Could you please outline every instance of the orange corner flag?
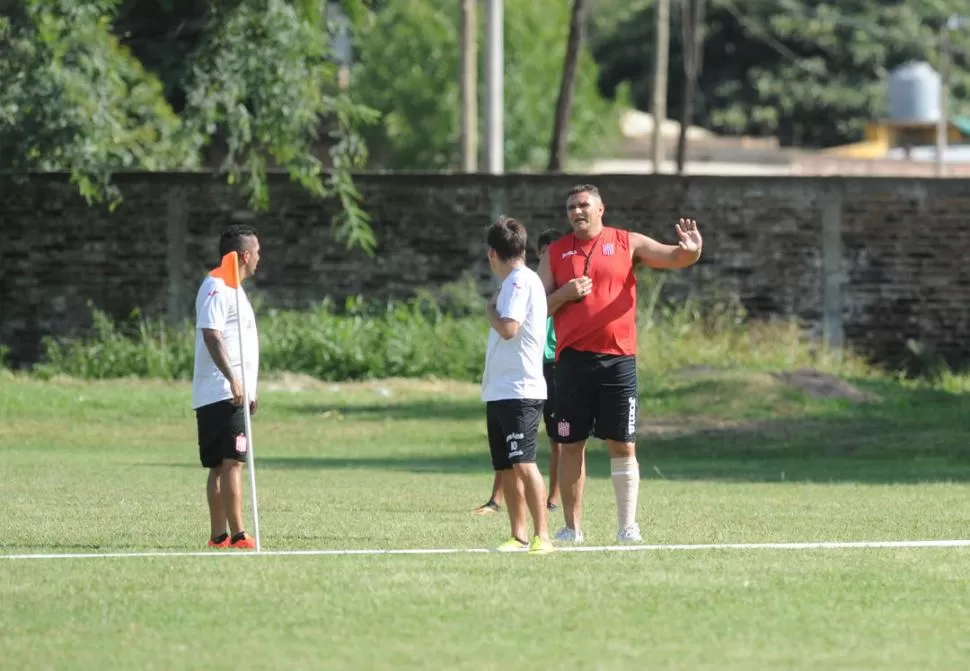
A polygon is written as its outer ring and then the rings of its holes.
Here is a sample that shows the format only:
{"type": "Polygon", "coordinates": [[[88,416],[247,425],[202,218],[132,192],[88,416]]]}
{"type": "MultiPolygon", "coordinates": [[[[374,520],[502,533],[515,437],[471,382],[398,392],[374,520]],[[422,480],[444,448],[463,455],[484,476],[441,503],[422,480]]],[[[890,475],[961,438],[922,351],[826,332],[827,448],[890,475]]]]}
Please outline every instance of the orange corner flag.
{"type": "Polygon", "coordinates": [[[239,288],[241,284],[239,273],[238,256],[237,252],[231,251],[224,256],[219,267],[212,270],[209,274],[210,276],[222,279],[229,288],[239,288]]]}

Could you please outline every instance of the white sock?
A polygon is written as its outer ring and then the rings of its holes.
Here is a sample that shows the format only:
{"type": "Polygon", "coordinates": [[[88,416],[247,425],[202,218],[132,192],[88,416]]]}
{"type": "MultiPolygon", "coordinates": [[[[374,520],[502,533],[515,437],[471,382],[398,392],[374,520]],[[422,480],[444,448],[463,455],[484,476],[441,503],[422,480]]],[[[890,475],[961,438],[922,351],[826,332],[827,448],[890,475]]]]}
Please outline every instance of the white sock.
{"type": "Polygon", "coordinates": [[[611,458],[611,478],[615,495],[619,530],[623,530],[636,523],[636,517],[640,476],[638,463],[635,457],[611,458]]]}

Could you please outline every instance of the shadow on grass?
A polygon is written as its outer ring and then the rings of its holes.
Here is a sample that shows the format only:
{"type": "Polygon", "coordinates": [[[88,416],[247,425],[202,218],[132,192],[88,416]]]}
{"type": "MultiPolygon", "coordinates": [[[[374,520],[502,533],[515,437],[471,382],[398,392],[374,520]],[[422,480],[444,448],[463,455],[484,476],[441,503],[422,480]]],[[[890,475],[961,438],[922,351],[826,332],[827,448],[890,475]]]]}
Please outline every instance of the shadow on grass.
{"type": "Polygon", "coordinates": [[[483,402],[471,400],[467,401],[442,399],[440,400],[425,400],[409,402],[378,402],[363,404],[315,404],[295,406],[287,411],[301,415],[318,415],[323,417],[342,416],[352,419],[369,421],[402,420],[418,420],[425,419],[459,421],[478,420],[484,421],[485,413],[485,406],[483,402]]]}
{"type": "Polygon", "coordinates": [[[146,548],[143,543],[78,543],[22,542],[0,542],[0,555],[28,553],[60,553],[89,552],[93,553],[104,552],[135,551],[139,550],[146,551],[156,548],[146,548]]]}
{"type": "MultiPolygon", "coordinates": [[[[859,404],[847,402],[805,402],[805,396],[785,388],[776,394],[779,405],[794,399],[803,402],[804,407],[786,405],[783,417],[772,416],[770,395],[747,407],[746,419],[738,420],[724,406],[721,421],[698,418],[712,406],[701,407],[692,415],[691,403],[722,396],[732,404],[744,390],[732,390],[722,381],[700,380],[688,385],[648,392],[643,398],[673,413],[673,419],[644,421],[637,446],[643,479],[712,480],[747,482],[852,482],[865,483],[970,482],[970,402],[967,397],[926,389],[908,389],[894,383],[861,383],[867,390],[881,396],[880,402],[859,404]]],[[[277,457],[260,459],[261,466],[273,469],[317,469],[326,470],[371,469],[426,473],[490,473],[487,449],[483,442],[481,454],[442,454],[395,456],[365,455],[346,457],[277,457]]],[[[460,420],[482,417],[481,403],[448,401],[407,404],[355,406],[339,408],[342,413],[397,419],[419,416],[460,420]]],[[[593,440],[588,447],[587,472],[591,478],[609,478],[609,460],[600,441],[593,440]]],[[[540,434],[540,469],[548,473],[546,438],[540,434]]]]}
{"type": "Polygon", "coordinates": [[[416,473],[442,474],[489,473],[491,468],[487,447],[483,444],[482,452],[478,454],[411,455],[396,457],[373,456],[339,457],[269,457],[258,459],[257,468],[280,469],[360,470],[389,470],[416,473]]]}

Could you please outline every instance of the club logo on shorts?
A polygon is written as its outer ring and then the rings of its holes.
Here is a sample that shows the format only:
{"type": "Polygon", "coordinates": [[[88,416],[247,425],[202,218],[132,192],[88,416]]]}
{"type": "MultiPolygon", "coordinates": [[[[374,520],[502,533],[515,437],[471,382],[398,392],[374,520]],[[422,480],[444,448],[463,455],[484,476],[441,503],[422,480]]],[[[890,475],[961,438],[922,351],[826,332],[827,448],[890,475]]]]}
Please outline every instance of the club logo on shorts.
{"type": "Polygon", "coordinates": [[[636,428],[636,398],[632,396],[628,398],[629,408],[627,432],[628,435],[634,435],[636,428]]]}
{"type": "Polygon", "coordinates": [[[560,420],[557,425],[558,433],[559,437],[565,437],[569,436],[570,430],[570,423],[565,420],[560,420]]]}
{"type": "Polygon", "coordinates": [[[602,252],[604,256],[610,256],[614,254],[615,250],[613,243],[604,243],[602,247],[602,252]]]}
{"type": "Polygon", "coordinates": [[[247,440],[245,434],[241,434],[236,436],[235,443],[235,449],[237,453],[244,454],[247,452],[248,446],[247,440]]]}

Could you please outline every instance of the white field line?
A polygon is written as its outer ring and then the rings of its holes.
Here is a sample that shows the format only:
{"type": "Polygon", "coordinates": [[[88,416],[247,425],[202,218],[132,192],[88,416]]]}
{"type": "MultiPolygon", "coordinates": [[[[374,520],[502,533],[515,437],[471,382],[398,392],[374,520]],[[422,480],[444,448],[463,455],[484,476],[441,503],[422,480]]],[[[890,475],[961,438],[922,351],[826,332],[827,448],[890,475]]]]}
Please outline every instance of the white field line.
{"type": "MultiPolygon", "coordinates": [[[[648,552],[726,550],[820,550],[970,547],[970,540],[899,540],[901,541],[813,542],[691,544],[640,544],[605,546],[564,546],[557,548],[558,552],[648,552]]],[[[483,548],[442,548],[438,549],[358,549],[290,550],[235,551],[229,550],[111,553],[0,554],[0,560],[83,559],[137,558],[227,557],[284,556],[419,555],[478,554],[498,553],[495,549],[483,548]]]]}

